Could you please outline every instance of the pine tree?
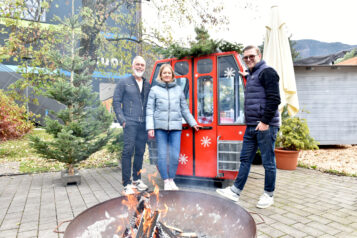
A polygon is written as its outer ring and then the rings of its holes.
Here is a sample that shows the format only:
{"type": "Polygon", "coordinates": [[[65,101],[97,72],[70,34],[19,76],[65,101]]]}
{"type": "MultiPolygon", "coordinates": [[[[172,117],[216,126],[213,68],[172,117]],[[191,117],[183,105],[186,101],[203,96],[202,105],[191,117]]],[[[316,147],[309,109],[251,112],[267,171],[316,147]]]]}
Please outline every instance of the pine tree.
{"type": "Polygon", "coordinates": [[[211,39],[209,34],[205,27],[201,26],[202,27],[195,27],[195,31],[196,35],[194,42],[190,42],[190,48],[186,48],[181,46],[176,43],[172,44],[166,49],[161,48],[157,49],[159,53],[163,55],[164,58],[168,58],[175,57],[179,59],[186,57],[196,57],[210,54],[218,52],[222,52],[235,51],[242,54],[243,45],[239,43],[233,43],[223,40],[215,40],[211,39]]]}
{"type": "Polygon", "coordinates": [[[98,94],[93,92],[91,84],[92,76],[88,71],[89,67],[93,64],[90,60],[79,56],[78,39],[78,34],[83,34],[80,30],[81,25],[79,16],[74,15],[64,20],[61,25],[59,33],[63,40],[64,49],[53,50],[50,54],[53,61],[55,70],[51,75],[54,79],[52,84],[46,93],[48,97],[53,99],[66,106],[64,109],[54,113],[58,119],[54,120],[47,117],[45,126],[46,132],[52,135],[53,139],[49,141],[44,141],[37,137],[31,138],[33,148],[43,157],[49,159],[55,159],[61,162],[66,163],[69,175],[74,175],[74,166],[79,162],[88,158],[90,155],[99,150],[108,142],[112,134],[109,128],[112,122],[112,117],[99,100],[98,94]]]}

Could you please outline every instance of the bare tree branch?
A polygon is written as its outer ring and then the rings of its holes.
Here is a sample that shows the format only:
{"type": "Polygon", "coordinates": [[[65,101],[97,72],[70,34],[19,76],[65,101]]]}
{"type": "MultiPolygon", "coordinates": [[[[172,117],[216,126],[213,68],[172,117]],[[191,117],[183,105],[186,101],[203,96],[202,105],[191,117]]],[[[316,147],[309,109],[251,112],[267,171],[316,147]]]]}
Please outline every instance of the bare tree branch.
{"type": "Polygon", "coordinates": [[[141,43],[142,41],[143,40],[138,40],[131,38],[127,37],[123,37],[123,38],[107,39],[107,41],[118,41],[125,40],[132,41],[137,43],[141,43]]]}

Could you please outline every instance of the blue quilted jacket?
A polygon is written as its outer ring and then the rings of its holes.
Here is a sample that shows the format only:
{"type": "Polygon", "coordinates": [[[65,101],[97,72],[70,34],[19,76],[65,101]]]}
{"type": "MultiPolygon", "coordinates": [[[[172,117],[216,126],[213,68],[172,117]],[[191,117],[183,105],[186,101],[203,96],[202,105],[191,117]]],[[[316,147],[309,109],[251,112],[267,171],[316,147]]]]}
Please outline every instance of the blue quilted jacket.
{"type": "Polygon", "coordinates": [[[149,94],[148,99],[146,110],[146,130],[154,129],[171,130],[182,130],[182,118],[184,118],[191,127],[197,125],[197,123],[190,112],[184,95],[181,88],[175,81],[168,83],[158,81],[156,85],[152,87],[149,94]]]}

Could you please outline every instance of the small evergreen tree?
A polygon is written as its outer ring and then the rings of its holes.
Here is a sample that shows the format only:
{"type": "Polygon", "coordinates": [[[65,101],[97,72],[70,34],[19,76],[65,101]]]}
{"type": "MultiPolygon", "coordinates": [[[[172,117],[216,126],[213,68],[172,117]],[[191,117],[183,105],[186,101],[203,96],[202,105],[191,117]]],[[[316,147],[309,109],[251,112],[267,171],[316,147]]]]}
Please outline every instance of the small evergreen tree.
{"type": "Polygon", "coordinates": [[[53,60],[55,70],[51,76],[54,77],[53,83],[47,91],[47,96],[63,104],[66,108],[58,112],[53,112],[59,120],[53,120],[48,117],[45,120],[46,124],[45,128],[47,132],[53,136],[53,140],[48,141],[44,141],[37,137],[31,137],[32,145],[35,150],[43,157],[49,159],[54,159],[67,164],[69,174],[74,175],[74,166],[79,162],[88,158],[90,155],[99,150],[106,144],[111,137],[111,132],[109,128],[112,122],[112,117],[99,100],[98,94],[93,92],[91,84],[92,76],[88,71],[89,67],[93,64],[90,60],[79,56],[78,40],[78,34],[83,34],[80,30],[79,16],[71,16],[73,17],[63,20],[60,31],[64,46],[66,47],[62,50],[54,50],[50,55],[53,60]],[[69,77],[64,74],[69,71],[69,77]],[[67,39],[69,44],[64,44],[67,39]]]}
{"type": "Polygon", "coordinates": [[[211,39],[209,33],[203,26],[195,28],[196,37],[195,38],[196,42],[190,42],[190,48],[186,48],[179,45],[175,43],[170,45],[168,48],[164,49],[160,48],[158,52],[163,55],[164,58],[168,58],[175,57],[179,59],[186,57],[191,57],[189,56],[196,57],[206,55],[218,52],[222,52],[235,51],[242,54],[243,45],[239,43],[233,43],[222,40],[219,41],[211,39]]]}

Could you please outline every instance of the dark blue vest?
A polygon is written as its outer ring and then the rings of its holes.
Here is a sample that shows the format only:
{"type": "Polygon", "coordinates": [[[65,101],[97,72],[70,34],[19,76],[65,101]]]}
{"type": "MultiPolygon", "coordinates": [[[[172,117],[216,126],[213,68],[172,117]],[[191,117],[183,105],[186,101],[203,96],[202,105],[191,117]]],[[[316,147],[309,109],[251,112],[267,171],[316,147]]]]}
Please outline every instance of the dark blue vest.
{"type": "MultiPolygon", "coordinates": [[[[245,91],[245,103],[244,101],[245,120],[247,125],[257,125],[263,116],[266,103],[266,95],[265,90],[259,79],[259,76],[263,70],[269,68],[269,66],[263,60],[256,64],[255,69],[256,69],[252,74],[247,77],[247,81],[245,91]]],[[[279,114],[278,110],[277,110],[274,117],[268,125],[279,126],[280,122],[279,114]]]]}

